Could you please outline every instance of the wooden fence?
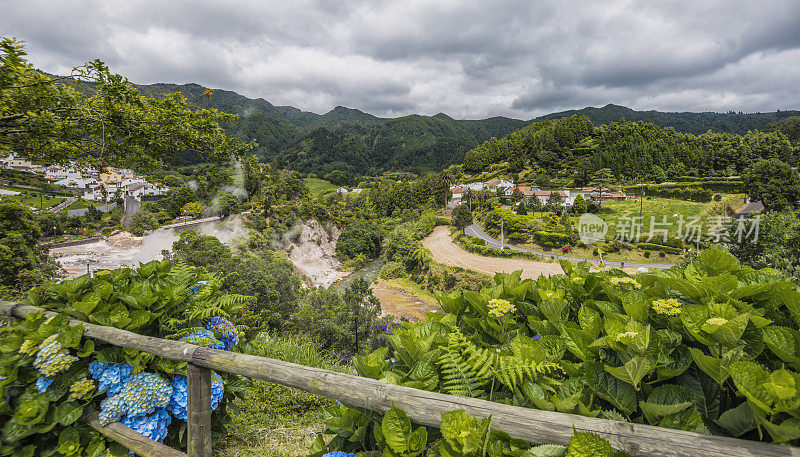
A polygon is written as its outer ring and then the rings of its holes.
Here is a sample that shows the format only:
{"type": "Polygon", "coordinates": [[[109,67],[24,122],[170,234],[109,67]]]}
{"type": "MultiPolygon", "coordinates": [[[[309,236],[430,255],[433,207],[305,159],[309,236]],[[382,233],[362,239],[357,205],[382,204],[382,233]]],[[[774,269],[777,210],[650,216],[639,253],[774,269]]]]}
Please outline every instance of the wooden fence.
{"type": "MultiPolygon", "coordinates": [[[[595,432],[609,441],[614,448],[641,457],[672,457],[683,456],[728,457],[732,456],[755,457],[800,456],[800,448],[696,433],[657,427],[505,405],[477,399],[454,396],[394,385],[371,379],[255,356],[211,349],[181,342],[150,337],[119,329],[92,324],[72,319],[70,325],[84,325],[84,336],[118,346],[134,349],[172,360],[187,362],[188,404],[188,457],[210,457],[212,452],[210,429],[211,422],[210,391],[212,369],[276,383],[327,397],[346,404],[382,413],[394,406],[403,409],[414,423],[435,427],[439,426],[442,413],[462,408],[477,418],[492,416],[492,429],[506,431],[511,437],[537,443],[567,444],[574,430],[595,432]]],[[[82,418],[92,427],[107,437],[146,457],[178,457],[186,454],[146,438],[118,423],[102,427],[93,414],[82,418]]],[[[0,315],[22,318],[42,309],[29,305],[0,301],[0,315]]]]}

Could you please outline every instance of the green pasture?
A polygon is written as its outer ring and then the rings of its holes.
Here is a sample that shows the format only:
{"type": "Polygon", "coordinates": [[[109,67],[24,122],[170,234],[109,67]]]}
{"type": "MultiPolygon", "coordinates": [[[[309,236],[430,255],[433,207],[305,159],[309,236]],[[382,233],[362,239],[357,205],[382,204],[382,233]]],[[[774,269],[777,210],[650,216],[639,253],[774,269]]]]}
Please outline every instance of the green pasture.
{"type": "Polygon", "coordinates": [[[336,189],[339,187],[326,180],[317,178],[305,178],[304,181],[310,191],[312,195],[317,195],[325,192],[331,190],[336,189]]]}

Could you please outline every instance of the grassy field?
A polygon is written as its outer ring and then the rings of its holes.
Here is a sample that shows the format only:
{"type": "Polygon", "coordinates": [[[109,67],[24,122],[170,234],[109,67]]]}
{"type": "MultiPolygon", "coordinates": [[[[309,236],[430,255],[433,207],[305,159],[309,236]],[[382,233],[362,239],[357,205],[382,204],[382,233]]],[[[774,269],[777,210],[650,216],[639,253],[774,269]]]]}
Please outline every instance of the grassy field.
{"type": "MultiPolygon", "coordinates": [[[[641,209],[642,233],[646,238],[650,231],[651,221],[655,220],[657,224],[663,221],[665,215],[669,226],[661,228],[667,228],[670,237],[674,237],[678,234],[679,219],[682,215],[685,220],[692,217],[701,217],[705,219],[714,215],[725,215],[728,208],[737,210],[744,206],[744,197],[740,195],[725,195],[720,202],[699,203],[681,200],[661,198],[645,198],[642,202],[635,200],[607,202],[603,203],[603,212],[598,215],[606,221],[609,226],[609,235],[613,238],[619,228],[619,224],[624,222],[617,220],[622,217],[640,217],[640,203],[641,209]]],[[[704,224],[709,222],[704,219],[704,224]]]]}
{"type": "Polygon", "coordinates": [[[339,187],[325,180],[316,178],[305,178],[304,180],[305,184],[309,187],[311,194],[316,195],[338,188],[339,187]]]}
{"type": "Polygon", "coordinates": [[[65,208],[65,210],[74,210],[78,209],[87,208],[91,206],[104,206],[108,203],[102,201],[98,202],[86,200],[80,198],[65,208]]]}
{"type": "MultiPolygon", "coordinates": [[[[603,211],[597,215],[608,224],[609,229],[606,235],[606,240],[613,240],[619,232],[632,236],[631,224],[641,221],[639,232],[639,242],[647,242],[652,233],[652,239],[648,242],[664,244],[664,235],[660,230],[667,229],[667,238],[680,238],[678,233],[681,226],[681,216],[683,216],[683,236],[686,236],[686,228],[693,218],[701,217],[699,224],[701,231],[701,239],[705,239],[711,235],[715,221],[714,216],[730,216],[736,211],[744,207],[744,194],[723,194],[721,200],[717,202],[702,203],[655,197],[645,197],[644,200],[612,201],[603,203],[603,211]]],[[[603,254],[603,260],[648,263],[675,263],[683,259],[683,255],[667,254],[662,258],[658,252],[651,251],[649,257],[645,256],[645,250],[635,249],[623,249],[619,252],[603,254]]],[[[585,258],[600,258],[594,252],[594,246],[582,248],[573,247],[570,255],[585,258]]],[[[530,224],[539,224],[542,228],[550,218],[550,213],[540,212],[529,216],[530,224]]],[[[547,250],[534,243],[526,243],[519,246],[560,254],[560,249],[547,250]]],[[[570,215],[573,226],[577,228],[579,215],[570,215]]]]}
{"type": "Polygon", "coordinates": [[[63,202],[64,198],[58,198],[44,194],[43,200],[40,200],[40,196],[38,192],[28,190],[24,190],[9,188],[6,189],[22,192],[18,195],[9,196],[7,195],[0,195],[0,201],[12,201],[20,204],[26,207],[31,207],[39,209],[41,202],[43,209],[48,209],[63,202]]]}
{"type": "MultiPolygon", "coordinates": [[[[253,380],[244,393],[244,399],[235,401],[240,411],[232,416],[232,423],[229,427],[229,435],[216,445],[215,454],[230,457],[247,457],[255,455],[266,457],[297,457],[306,456],[316,434],[324,429],[321,408],[334,403],[331,400],[299,390],[257,380],[253,380]]],[[[342,365],[332,355],[320,350],[310,339],[298,335],[290,337],[258,337],[246,348],[247,353],[314,367],[343,372],[354,372],[350,366],[342,365]]]]}

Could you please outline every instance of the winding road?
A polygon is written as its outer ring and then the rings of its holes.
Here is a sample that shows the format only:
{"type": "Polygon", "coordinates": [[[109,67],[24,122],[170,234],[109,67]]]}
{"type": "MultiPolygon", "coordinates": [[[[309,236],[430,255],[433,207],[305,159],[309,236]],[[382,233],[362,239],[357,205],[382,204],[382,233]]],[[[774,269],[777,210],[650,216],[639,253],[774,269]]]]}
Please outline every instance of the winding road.
{"type": "MultiPolygon", "coordinates": [[[[503,244],[498,240],[488,235],[478,224],[474,223],[464,229],[466,235],[486,240],[487,245],[498,248],[508,247],[516,251],[533,253],[546,258],[566,260],[576,262],[587,261],[591,263],[600,264],[600,259],[588,259],[549,253],[529,249],[509,244],[503,244]]],[[[666,269],[671,268],[674,264],[643,263],[631,262],[604,261],[605,266],[615,267],[666,269]]]]}
{"type": "Polygon", "coordinates": [[[549,276],[563,273],[560,264],[555,262],[544,262],[516,259],[486,257],[471,253],[458,246],[452,239],[449,228],[444,226],[437,226],[431,234],[423,240],[423,245],[431,252],[433,259],[437,262],[447,265],[460,267],[492,276],[496,273],[511,273],[517,270],[522,270],[522,279],[535,279],[542,275],[549,276]]]}

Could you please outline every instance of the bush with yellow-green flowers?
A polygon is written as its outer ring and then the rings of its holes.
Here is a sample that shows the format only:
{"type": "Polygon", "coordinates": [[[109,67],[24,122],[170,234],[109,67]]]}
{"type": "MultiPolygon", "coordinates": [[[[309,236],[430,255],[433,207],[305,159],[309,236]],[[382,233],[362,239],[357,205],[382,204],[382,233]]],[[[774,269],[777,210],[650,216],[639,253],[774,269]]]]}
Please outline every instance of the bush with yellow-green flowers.
{"type": "MultiPolygon", "coordinates": [[[[800,288],[770,269],[756,270],[743,266],[722,248],[701,252],[687,267],[630,275],[618,269],[590,273],[590,264],[561,262],[564,274],[523,280],[520,273],[495,275],[493,288],[435,295],[444,312],[428,314],[425,322],[404,323],[387,340],[391,346],[354,359],[353,364],[359,375],[394,384],[525,407],[746,439],[800,446],[800,288]]],[[[331,426],[317,441],[312,454],[338,451],[366,455],[407,455],[376,437],[376,419],[340,405],[325,409],[331,426]]],[[[447,438],[449,423],[443,420],[441,434],[450,447],[442,447],[440,434],[428,434],[426,443],[416,430],[403,429],[427,455],[477,455],[456,448],[459,434],[471,435],[468,418],[457,425],[452,444],[447,438]]],[[[488,455],[511,457],[527,455],[571,455],[562,448],[546,454],[544,448],[529,452],[501,439],[488,455]]]]}
{"type": "MultiPolygon", "coordinates": [[[[60,313],[48,318],[42,312],[34,313],[8,327],[0,328],[0,455],[32,456],[37,455],[96,456],[103,454],[128,455],[128,451],[93,431],[78,419],[87,411],[97,411],[102,424],[118,421],[147,437],[180,449],[186,445],[179,432],[187,416],[176,417],[167,408],[173,400],[173,383],[186,378],[185,364],[86,338],[81,321],[124,329],[146,335],[190,342],[210,347],[235,350],[237,329],[231,322],[247,297],[225,295],[218,291],[223,282],[218,277],[197,272],[194,268],[165,261],[149,263],[138,268],[97,272],[93,278],[85,276],[30,290],[30,304],[60,313]],[[202,334],[203,338],[189,337],[202,334]]],[[[212,429],[218,437],[227,419],[227,402],[239,393],[240,382],[221,372],[214,377],[212,429]]]]}

